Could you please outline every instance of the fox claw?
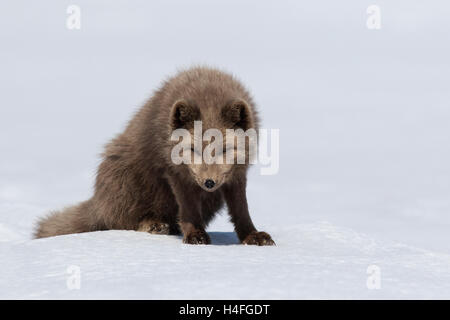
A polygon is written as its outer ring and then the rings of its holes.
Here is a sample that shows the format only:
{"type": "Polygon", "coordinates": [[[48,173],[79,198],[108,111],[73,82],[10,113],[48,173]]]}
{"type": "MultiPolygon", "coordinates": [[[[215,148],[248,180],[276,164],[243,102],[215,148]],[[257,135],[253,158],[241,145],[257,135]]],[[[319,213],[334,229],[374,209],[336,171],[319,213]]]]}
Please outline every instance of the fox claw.
{"type": "Polygon", "coordinates": [[[259,232],[255,231],[251,233],[242,241],[243,244],[248,245],[269,246],[276,245],[274,241],[272,239],[270,235],[265,232],[259,232]]]}
{"type": "Polygon", "coordinates": [[[211,242],[209,235],[204,231],[201,231],[198,230],[191,232],[184,237],[183,242],[187,244],[210,244],[211,242]]]}

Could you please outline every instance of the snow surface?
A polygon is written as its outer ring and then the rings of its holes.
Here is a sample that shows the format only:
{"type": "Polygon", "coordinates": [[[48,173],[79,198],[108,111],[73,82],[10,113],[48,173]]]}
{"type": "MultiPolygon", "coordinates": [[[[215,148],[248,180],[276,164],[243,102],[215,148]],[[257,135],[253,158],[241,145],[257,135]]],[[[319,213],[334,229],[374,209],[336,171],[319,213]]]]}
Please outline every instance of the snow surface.
{"type": "Polygon", "coordinates": [[[449,58],[450,4],[444,0],[421,0],[375,1],[382,10],[382,30],[366,29],[366,9],[373,1],[216,1],[197,0],[183,1],[74,1],[82,10],[82,30],[70,31],[65,28],[67,2],[55,1],[38,2],[0,2],[0,90],[0,298],[32,299],[93,298],[227,298],[264,299],[291,298],[450,298],[450,111],[449,58]],[[34,221],[48,212],[86,199],[91,195],[94,176],[102,146],[125,126],[127,120],[167,75],[193,63],[206,63],[235,72],[250,88],[260,109],[264,128],[280,128],[280,172],[273,176],[260,176],[257,166],[250,171],[248,194],[251,215],[257,227],[272,234],[277,247],[239,246],[225,211],[209,228],[214,244],[210,246],[184,246],[179,238],[126,231],[112,231],[30,240],[34,221]],[[381,289],[367,288],[367,267],[375,265],[380,269],[381,289]],[[69,267],[79,266],[81,289],[68,289],[69,267]]]}
{"type": "Polygon", "coordinates": [[[1,244],[0,252],[7,262],[2,268],[1,298],[26,299],[130,298],[141,299],[238,299],[361,298],[429,298],[444,297],[450,295],[450,255],[434,253],[399,244],[380,242],[346,228],[338,228],[326,222],[272,227],[271,232],[277,243],[277,247],[240,246],[233,232],[211,232],[212,245],[192,246],[182,244],[179,237],[152,235],[146,233],[129,231],[107,231],[1,244]],[[375,264],[380,269],[381,289],[367,289],[367,267],[375,264]],[[70,266],[79,267],[81,280],[79,289],[69,289],[67,282],[71,277],[70,266]]]}

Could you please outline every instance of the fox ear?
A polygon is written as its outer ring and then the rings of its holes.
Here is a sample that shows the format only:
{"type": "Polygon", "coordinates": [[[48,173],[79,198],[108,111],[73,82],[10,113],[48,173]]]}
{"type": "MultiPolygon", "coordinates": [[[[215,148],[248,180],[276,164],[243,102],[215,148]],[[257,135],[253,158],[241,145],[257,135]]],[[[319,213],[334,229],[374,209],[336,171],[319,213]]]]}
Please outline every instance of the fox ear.
{"type": "Polygon", "coordinates": [[[233,101],[227,105],[222,109],[222,116],[228,125],[230,125],[235,128],[240,128],[244,130],[244,131],[252,127],[253,127],[253,121],[252,116],[249,105],[243,100],[239,99],[233,101]]]}
{"type": "Polygon", "coordinates": [[[171,110],[170,117],[170,123],[173,129],[184,128],[189,128],[193,127],[193,122],[196,120],[200,120],[200,111],[197,107],[190,104],[184,100],[178,100],[173,106],[171,110]]]}

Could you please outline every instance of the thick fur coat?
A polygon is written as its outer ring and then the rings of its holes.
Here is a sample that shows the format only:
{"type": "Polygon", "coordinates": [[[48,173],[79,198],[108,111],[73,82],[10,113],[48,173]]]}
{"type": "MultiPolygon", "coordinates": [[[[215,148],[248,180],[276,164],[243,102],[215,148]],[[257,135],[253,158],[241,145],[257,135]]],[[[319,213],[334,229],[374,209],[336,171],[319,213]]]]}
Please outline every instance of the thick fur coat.
{"type": "Polygon", "coordinates": [[[97,173],[94,193],[91,199],[51,214],[39,221],[35,233],[36,238],[47,237],[75,233],[114,229],[134,230],[162,234],[182,234],[184,243],[195,244],[209,244],[210,239],[205,229],[216,213],[226,204],[239,239],[245,244],[270,245],[275,244],[267,233],[256,231],[249,214],[246,196],[246,179],[248,164],[222,165],[218,164],[200,165],[174,164],[170,157],[174,142],[170,138],[172,131],[178,128],[183,128],[192,132],[194,120],[202,120],[203,130],[214,128],[224,131],[228,128],[257,129],[259,123],[254,103],[247,90],[232,76],[219,70],[203,67],[197,67],[181,72],[164,82],[151,98],[134,116],[123,133],[106,145],[97,173]]]}

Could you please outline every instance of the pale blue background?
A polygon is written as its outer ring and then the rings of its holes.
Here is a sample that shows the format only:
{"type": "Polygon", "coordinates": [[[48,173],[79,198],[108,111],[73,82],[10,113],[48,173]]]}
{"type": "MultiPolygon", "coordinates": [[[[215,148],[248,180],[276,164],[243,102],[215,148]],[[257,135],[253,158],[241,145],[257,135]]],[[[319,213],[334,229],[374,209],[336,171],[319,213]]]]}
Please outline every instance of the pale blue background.
{"type": "Polygon", "coordinates": [[[450,5],[447,1],[184,1],[63,1],[2,1],[0,5],[0,151],[0,223],[28,238],[33,219],[49,210],[83,200],[91,195],[95,170],[103,144],[122,130],[133,113],[151,94],[163,78],[192,63],[207,63],[233,72],[251,89],[260,108],[265,128],[280,128],[281,140],[280,174],[268,177],[260,176],[253,169],[249,187],[249,201],[256,224],[271,225],[274,215],[285,218],[286,223],[305,223],[323,220],[383,239],[388,239],[439,251],[450,252],[450,107],[449,103],[450,5]],[[69,4],[78,4],[82,11],[81,31],[66,29],[66,9],[69,4]],[[368,30],[366,26],[366,9],[372,3],[381,7],[382,30],[368,30]]]}

